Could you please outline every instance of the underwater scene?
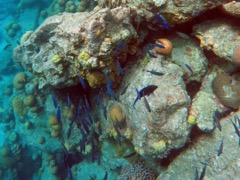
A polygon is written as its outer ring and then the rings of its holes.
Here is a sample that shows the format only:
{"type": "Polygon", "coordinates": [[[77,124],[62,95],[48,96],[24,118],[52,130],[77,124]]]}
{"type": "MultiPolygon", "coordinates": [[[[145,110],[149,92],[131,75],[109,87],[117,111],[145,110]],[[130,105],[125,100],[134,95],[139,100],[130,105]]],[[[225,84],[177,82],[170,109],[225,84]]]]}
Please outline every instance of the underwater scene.
{"type": "Polygon", "coordinates": [[[240,1],[224,0],[0,0],[0,113],[0,180],[204,180],[240,180],[240,5],[240,1]]]}

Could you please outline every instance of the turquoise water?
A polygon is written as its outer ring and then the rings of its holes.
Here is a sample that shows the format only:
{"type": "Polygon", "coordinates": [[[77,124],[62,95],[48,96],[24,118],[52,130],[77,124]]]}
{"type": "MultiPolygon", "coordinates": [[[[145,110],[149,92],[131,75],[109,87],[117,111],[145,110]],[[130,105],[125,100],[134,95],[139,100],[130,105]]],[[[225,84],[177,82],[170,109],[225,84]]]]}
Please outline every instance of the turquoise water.
{"type": "MultiPolygon", "coordinates": [[[[145,6],[152,13],[143,11],[139,17],[135,13],[141,13],[131,9],[132,17],[124,17],[126,12],[118,10],[111,12],[102,8],[119,6],[120,2],[112,4],[107,0],[97,8],[98,1],[94,0],[8,0],[0,0],[0,96],[0,180],[100,180],[115,180],[192,179],[203,179],[206,173],[205,179],[239,179],[239,152],[240,140],[239,136],[240,120],[237,106],[224,107],[214,94],[211,83],[215,77],[223,71],[235,74],[239,73],[239,67],[231,62],[220,61],[219,54],[203,50],[196,36],[203,38],[201,28],[192,30],[193,26],[204,23],[206,19],[217,20],[227,16],[217,9],[201,14],[197,6],[190,15],[196,18],[189,22],[172,26],[155,8],[149,9],[150,3],[145,6]],[[41,26],[47,18],[53,22],[61,17],[64,12],[71,13],[63,16],[69,18],[76,17],[73,13],[82,12],[84,19],[77,20],[71,19],[64,20],[65,24],[56,28],[54,23],[46,28],[41,26]],[[121,26],[109,27],[110,17],[121,26]],[[111,14],[103,19],[94,16],[98,14],[111,14]],[[69,32],[72,37],[61,37],[69,32]],[[80,23],[73,25],[68,26],[67,22],[80,23]],[[87,23],[78,29],[81,22],[87,23]],[[59,39],[50,39],[53,34],[59,39]],[[31,53],[37,55],[32,59],[31,53]],[[160,53],[161,49],[168,51],[160,53]],[[68,44],[72,46],[64,49],[68,44]]],[[[178,7],[184,7],[184,3],[180,1],[172,1],[178,7]]],[[[177,24],[177,17],[170,23],[177,24]]],[[[153,1],[160,4],[166,1],[153,1]]],[[[239,38],[237,34],[233,39],[234,41],[239,38]]],[[[212,38],[211,32],[207,37],[212,38]]],[[[145,7],[141,4],[138,8],[145,7]]],[[[208,48],[212,48],[211,42],[208,48]]]]}

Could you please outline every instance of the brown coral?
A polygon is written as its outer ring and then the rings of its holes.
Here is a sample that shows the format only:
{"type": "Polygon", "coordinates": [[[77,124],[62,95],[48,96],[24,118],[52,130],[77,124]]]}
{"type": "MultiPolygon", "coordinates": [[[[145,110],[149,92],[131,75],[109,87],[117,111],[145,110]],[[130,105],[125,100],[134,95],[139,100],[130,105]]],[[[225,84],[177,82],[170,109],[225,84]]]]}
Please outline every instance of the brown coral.
{"type": "Polygon", "coordinates": [[[125,120],[125,115],[122,111],[122,109],[118,106],[114,107],[110,110],[110,118],[114,123],[116,120],[120,123],[123,123],[125,120]]]}
{"type": "Polygon", "coordinates": [[[238,109],[240,105],[240,91],[238,87],[240,83],[238,81],[234,80],[234,78],[224,73],[219,73],[213,81],[212,85],[213,91],[215,94],[220,100],[222,104],[226,106],[234,109],[238,109]]]}
{"type": "Polygon", "coordinates": [[[14,87],[18,90],[22,90],[24,87],[27,81],[27,75],[25,73],[21,72],[17,74],[16,74],[14,78],[13,83],[14,87]]]}
{"type": "Polygon", "coordinates": [[[233,54],[232,57],[234,63],[239,64],[240,64],[240,45],[238,45],[235,49],[233,54]]]}

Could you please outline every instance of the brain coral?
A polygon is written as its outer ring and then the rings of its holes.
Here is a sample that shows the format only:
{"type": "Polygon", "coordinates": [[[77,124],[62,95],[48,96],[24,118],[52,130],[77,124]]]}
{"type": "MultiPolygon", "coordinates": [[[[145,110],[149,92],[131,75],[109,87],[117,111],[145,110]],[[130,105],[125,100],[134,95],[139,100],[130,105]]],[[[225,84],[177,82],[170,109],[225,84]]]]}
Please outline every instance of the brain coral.
{"type": "Polygon", "coordinates": [[[132,180],[154,180],[156,179],[151,171],[144,166],[138,163],[134,163],[123,167],[121,171],[121,173],[118,179],[119,180],[127,180],[125,179],[132,180]]]}
{"type": "Polygon", "coordinates": [[[223,105],[234,109],[238,109],[240,105],[240,91],[239,87],[240,83],[237,81],[232,77],[224,73],[219,73],[213,81],[212,85],[213,91],[215,94],[220,100],[223,105]]]}
{"type": "Polygon", "coordinates": [[[19,96],[16,96],[12,101],[12,105],[14,112],[14,114],[22,116],[25,116],[27,113],[27,109],[24,105],[23,101],[22,100],[19,96]]]}
{"type": "Polygon", "coordinates": [[[13,84],[16,89],[19,90],[23,89],[27,81],[27,75],[25,73],[21,72],[17,74],[16,74],[13,81],[13,84]]]}

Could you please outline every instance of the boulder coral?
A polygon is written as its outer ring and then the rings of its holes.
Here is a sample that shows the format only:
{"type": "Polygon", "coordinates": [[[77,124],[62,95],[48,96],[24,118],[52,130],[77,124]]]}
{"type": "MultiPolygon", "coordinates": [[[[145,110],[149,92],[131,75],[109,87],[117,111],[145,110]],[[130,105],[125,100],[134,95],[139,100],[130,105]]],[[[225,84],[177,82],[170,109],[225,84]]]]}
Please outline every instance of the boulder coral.
{"type": "Polygon", "coordinates": [[[25,73],[21,72],[17,74],[16,74],[13,80],[13,84],[15,88],[15,89],[20,90],[24,89],[24,87],[27,82],[27,75],[25,73]]]}
{"type": "Polygon", "coordinates": [[[240,105],[240,87],[239,89],[240,82],[235,80],[234,77],[232,77],[224,73],[219,73],[213,81],[212,86],[214,94],[218,97],[223,105],[234,109],[238,109],[240,105]]]}
{"type": "Polygon", "coordinates": [[[23,101],[24,105],[30,107],[34,106],[36,101],[35,97],[32,95],[28,95],[30,96],[26,96],[23,101]]]}
{"type": "Polygon", "coordinates": [[[23,101],[19,96],[15,96],[12,101],[12,105],[14,112],[15,115],[24,116],[27,114],[27,109],[24,105],[23,101]]]}

